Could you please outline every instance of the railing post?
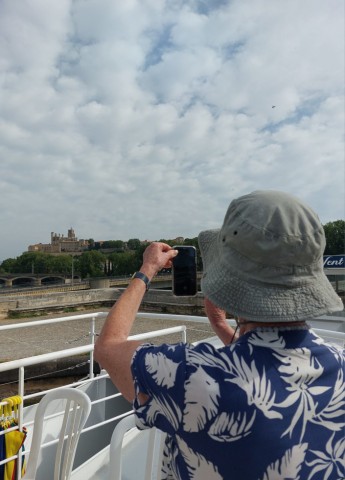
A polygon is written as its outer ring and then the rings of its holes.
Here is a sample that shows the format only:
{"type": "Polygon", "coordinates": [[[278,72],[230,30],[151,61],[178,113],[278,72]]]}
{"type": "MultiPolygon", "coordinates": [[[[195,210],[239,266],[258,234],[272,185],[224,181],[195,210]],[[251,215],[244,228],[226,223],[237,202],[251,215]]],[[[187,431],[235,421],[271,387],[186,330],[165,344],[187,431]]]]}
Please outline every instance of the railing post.
{"type": "MultiPolygon", "coordinates": [[[[89,377],[90,379],[94,378],[94,371],[93,367],[94,361],[94,348],[91,349],[89,359],[90,364],[89,365],[89,377]]],[[[90,342],[94,347],[95,342],[95,338],[96,334],[95,329],[95,317],[92,317],[91,321],[90,338],[90,342]]]]}
{"type": "MultiPolygon", "coordinates": [[[[24,406],[23,402],[24,392],[24,386],[25,374],[24,367],[19,367],[18,390],[18,394],[22,399],[22,401],[19,405],[18,412],[18,428],[20,432],[23,430],[23,414],[24,406]]],[[[22,477],[22,467],[24,460],[24,453],[21,448],[18,452],[17,465],[17,470],[16,474],[17,480],[20,480],[22,477]]]]}
{"type": "Polygon", "coordinates": [[[182,332],[182,339],[183,343],[186,343],[187,341],[187,330],[185,325],[184,328],[182,332]]]}

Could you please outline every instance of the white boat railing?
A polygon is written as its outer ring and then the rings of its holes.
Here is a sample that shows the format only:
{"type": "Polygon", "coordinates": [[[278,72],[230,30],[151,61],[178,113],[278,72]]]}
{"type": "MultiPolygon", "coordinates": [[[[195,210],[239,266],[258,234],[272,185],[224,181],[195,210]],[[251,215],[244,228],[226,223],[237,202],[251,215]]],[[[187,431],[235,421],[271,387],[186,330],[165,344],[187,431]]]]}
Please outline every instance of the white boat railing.
{"type": "MultiPolygon", "coordinates": [[[[95,326],[97,319],[103,319],[107,316],[107,312],[98,312],[96,313],[86,314],[41,320],[32,321],[0,326],[0,333],[4,331],[35,327],[40,327],[44,325],[55,324],[66,322],[80,321],[82,319],[90,320],[89,336],[90,338],[90,345],[94,344],[96,335],[95,326]]],[[[6,371],[17,368],[16,366],[11,367],[11,362],[5,362],[0,365],[0,372],[6,371]]],[[[90,378],[93,378],[93,347],[89,352],[90,356],[89,361],[90,367],[89,374],[90,378]]],[[[57,357],[54,351],[49,358],[46,358],[42,361],[49,361],[54,358],[64,358],[64,356],[57,357]]],[[[32,365],[30,363],[23,363],[22,366],[32,365]]],[[[81,351],[75,354],[86,353],[88,351],[81,351]]],[[[43,363],[38,361],[34,364],[43,363]]],[[[70,355],[74,355],[72,351],[70,355]]],[[[28,357],[31,359],[35,357],[28,357]]],[[[20,392],[19,395],[24,392],[20,392]]]]}
{"type": "MultiPolygon", "coordinates": [[[[96,336],[95,325],[96,320],[105,318],[107,314],[105,311],[96,313],[63,317],[51,319],[26,322],[0,326],[0,332],[5,331],[30,327],[34,327],[65,322],[72,322],[77,320],[86,319],[90,319],[90,344],[38,355],[13,360],[0,363],[0,373],[14,370],[18,370],[18,390],[17,394],[21,397],[22,401],[18,406],[18,425],[0,431],[0,438],[7,433],[17,430],[21,431],[25,428],[32,426],[35,421],[24,422],[24,412],[25,402],[36,397],[41,397],[54,388],[40,391],[35,393],[25,394],[25,369],[34,365],[43,364],[50,361],[65,358],[69,358],[83,354],[89,354],[89,371],[88,378],[65,385],[74,387],[88,384],[109,376],[102,370],[100,375],[95,376],[93,371],[94,357],[94,345],[96,336]]],[[[186,343],[186,326],[182,325],[130,336],[129,339],[146,341],[150,339],[172,334],[181,333],[181,341],[186,343]]],[[[120,419],[133,412],[129,410],[121,414],[97,423],[83,429],[82,433],[84,433],[120,419]]],[[[121,392],[116,394],[96,399],[91,402],[93,405],[110,400],[116,397],[122,397],[121,392]]],[[[0,466],[18,458],[18,454],[0,461],[0,466]]],[[[155,314],[138,313],[138,316],[144,318],[152,318],[155,314]]],[[[20,451],[20,457],[25,456],[31,452],[28,448],[24,452],[20,451]]],[[[17,468],[17,479],[22,479],[21,468],[17,468]]],[[[10,403],[7,401],[0,401],[1,408],[10,403]]],[[[54,443],[54,440],[43,445],[46,446],[54,443]]],[[[163,318],[170,317],[169,315],[163,315],[163,318]]],[[[162,315],[156,315],[161,318],[162,315]]]]}

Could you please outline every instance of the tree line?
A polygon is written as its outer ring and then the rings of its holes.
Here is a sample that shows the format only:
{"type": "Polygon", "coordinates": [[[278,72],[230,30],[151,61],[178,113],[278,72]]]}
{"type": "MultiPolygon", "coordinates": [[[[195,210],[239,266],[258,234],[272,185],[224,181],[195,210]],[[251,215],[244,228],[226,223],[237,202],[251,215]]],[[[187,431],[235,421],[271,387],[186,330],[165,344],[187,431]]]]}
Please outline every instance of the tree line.
{"type": "MultiPolygon", "coordinates": [[[[0,266],[0,273],[7,274],[25,273],[32,274],[60,274],[68,276],[75,275],[79,275],[83,278],[96,277],[130,275],[139,269],[142,263],[143,253],[148,244],[138,240],[131,242],[113,241],[103,242],[100,249],[97,243],[91,244],[89,250],[79,254],[62,253],[57,255],[53,255],[45,252],[25,252],[17,258],[9,258],[3,261],[0,266]],[[114,249],[117,250],[108,254],[103,251],[107,249],[114,249]]],[[[184,245],[194,245],[199,253],[197,237],[184,239],[184,245]]],[[[173,246],[177,242],[173,240],[160,239],[159,242],[163,242],[173,246]]],[[[199,268],[201,267],[200,253],[198,254],[199,268]]]]}
{"type": "MultiPolygon", "coordinates": [[[[101,243],[90,240],[89,250],[77,255],[65,254],[54,255],[42,252],[25,252],[17,258],[9,258],[3,261],[0,266],[0,273],[6,274],[24,273],[53,274],[62,274],[68,276],[72,275],[72,271],[84,278],[92,277],[129,275],[140,269],[143,253],[148,244],[142,242],[138,239],[131,239],[126,242],[119,240],[111,240],[101,243]],[[114,250],[110,253],[106,253],[106,249],[114,250]]],[[[326,237],[326,244],[325,255],[345,254],[345,220],[337,220],[323,225],[326,237]]],[[[197,238],[185,238],[183,244],[195,246],[197,250],[198,270],[202,270],[202,263],[197,238]]],[[[174,246],[177,240],[160,239],[159,241],[174,246]]]]}

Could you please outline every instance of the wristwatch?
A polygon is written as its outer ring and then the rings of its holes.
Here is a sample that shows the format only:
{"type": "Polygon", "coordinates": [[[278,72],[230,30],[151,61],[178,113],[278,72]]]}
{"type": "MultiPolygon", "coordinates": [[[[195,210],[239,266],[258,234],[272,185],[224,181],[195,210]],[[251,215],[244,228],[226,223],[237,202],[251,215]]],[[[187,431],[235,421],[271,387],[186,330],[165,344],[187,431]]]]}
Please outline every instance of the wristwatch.
{"type": "Polygon", "coordinates": [[[146,290],[149,290],[150,286],[150,281],[149,279],[144,273],[140,272],[135,272],[132,277],[132,279],[133,279],[137,278],[142,280],[145,284],[146,286],[146,290]]]}

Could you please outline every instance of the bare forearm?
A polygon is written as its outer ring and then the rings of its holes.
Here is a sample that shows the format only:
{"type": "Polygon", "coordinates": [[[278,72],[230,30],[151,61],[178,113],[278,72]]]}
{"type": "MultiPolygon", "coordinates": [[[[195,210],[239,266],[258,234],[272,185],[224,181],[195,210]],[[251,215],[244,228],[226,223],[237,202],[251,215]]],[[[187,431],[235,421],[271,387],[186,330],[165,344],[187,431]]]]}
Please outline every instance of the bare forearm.
{"type": "MultiPolygon", "coordinates": [[[[105,323],[102,329],[99,340],[106,338],[111,341],[121,342],[126,340],[130,333],[142,300],[146,291],[146,284],[140,279],[136,278],[131,280],[130,284],[110,310],[105,323]]],[[[155,269],[152,267],[143,265],[139,271],[143,273],[149,278],[150,282],[156,273],[155,269]]]]}
{"type": "Polygon", "coordinates": [[[127,400],[132,401],[134,397],[134,391],[133,382],[130,371],[130,362],[135,349],[139,346],[140,342],[136,341],[127,341],[129,336],[141,302],[146,290],[146,285],[141,279],[134,279],[123,293],[117,302],[111,309],[107,317],[95,346],[95,359],[101,366],[107,370],[113,382],[123,394],[127,400]]]}
{"type": "Polygon", "coordinates": [[[226,317],[226,312],[222,309],[218,307],[211,301],[205,296],[204,302],[205,306],[205,310],[213,330],[223,343],[227,345],[231,343],[236,339],[235,335],[235,331],[228,323],[226,317]]]}
{"type": "Polygon", "coordinates": [[[143,281],[139,279],[134,279],[113,306],[109,312],[101,332],[99,339],[99,341],[105,339],[112,342],[116,341],[118,342],[125,341],[128,337],[130,333],[137,313],[146,290],[146,287],[143,281]]]}
{"type": "Polygon", "coordinates": [[[224,344],[227,345],[231,343],[236,339],[235,334],[235,330],[230,326],[226,323],[218,324],[212,324],[211,322],[212,329],[224,344]]]}

